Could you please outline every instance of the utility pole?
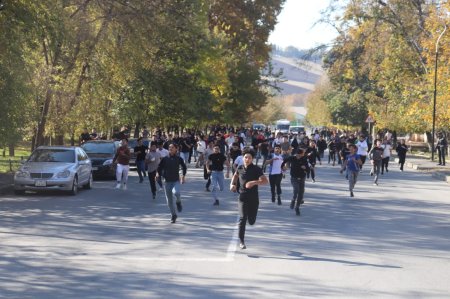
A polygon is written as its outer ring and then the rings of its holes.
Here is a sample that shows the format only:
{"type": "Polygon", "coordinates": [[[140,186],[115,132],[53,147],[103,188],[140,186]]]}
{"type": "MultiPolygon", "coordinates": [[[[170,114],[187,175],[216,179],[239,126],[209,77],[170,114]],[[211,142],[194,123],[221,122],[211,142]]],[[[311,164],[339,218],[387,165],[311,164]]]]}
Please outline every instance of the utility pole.
{"type": "Polygon", "coordinates": [[[443,36],[447,29],[447,25],[445,23],[444,25],[444,29],[439,36],[436,42],[435,53],[435,63],[434,84],[433,105],[432,126],[432,152],[431,159],[434,163],[435,145],[435,133],[436,113],[436,109],[437,89],[437,78],[438,62],[439,42],[442,36],[443,36]]]}

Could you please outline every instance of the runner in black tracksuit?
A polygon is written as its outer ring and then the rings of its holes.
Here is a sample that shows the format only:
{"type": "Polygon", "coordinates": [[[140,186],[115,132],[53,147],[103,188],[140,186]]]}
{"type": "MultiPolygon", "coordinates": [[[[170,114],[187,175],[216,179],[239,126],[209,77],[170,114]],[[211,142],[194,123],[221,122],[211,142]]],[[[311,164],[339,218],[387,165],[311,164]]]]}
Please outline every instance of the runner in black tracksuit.
{"type": "Polygon", "coordinates": [[[307,157],[305,155],[305,149],[299,148],[295,156],[291,156],[285,159],[281,165],[282,169],[285,169],[285,165],[288,164],[290,165],[290,170],[291,182],[293,189],[293,198],[290,205],[290,209],[295,209],[297,215],[300,215],[300,205],[304,203],[303,197],[305,189],[305,181],[306,175],[310,169],[307,157]]]}
{"type": "Polygon", "coordinates": [[[308,173],[307,177],[309,178],[309,173],[311,174],[311,178],[314,183],[315,181],[315,169],[316,161],[318,160],[321,166],[321,161],[320,156],[317,149],[316,145],[314,141],[310,141],[310,146],[307,148],[306,153],[307,158],[310,165],[310,170],[308,173]]]}

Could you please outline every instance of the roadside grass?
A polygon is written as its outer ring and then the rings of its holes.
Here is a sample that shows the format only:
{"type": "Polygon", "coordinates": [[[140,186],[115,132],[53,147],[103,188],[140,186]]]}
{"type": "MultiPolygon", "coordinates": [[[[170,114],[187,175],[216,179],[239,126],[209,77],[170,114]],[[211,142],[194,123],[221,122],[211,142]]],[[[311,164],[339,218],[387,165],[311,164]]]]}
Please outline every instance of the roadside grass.
{"type": "Polygon", "coordinates": [[[29,157],[31,153],[30,148],[30,146],[25,145],[21,145],[16,148],[15,149],[15,155],[13,156],[9,156],[8,153],[8,149],[6,149],[5,153],[7,153],[3,156],[4,151],[3,150],[5,149],[0,149],[0,173],[3,173],[14,172],[18,169],[20,165],[20,161],[29,157]]]}

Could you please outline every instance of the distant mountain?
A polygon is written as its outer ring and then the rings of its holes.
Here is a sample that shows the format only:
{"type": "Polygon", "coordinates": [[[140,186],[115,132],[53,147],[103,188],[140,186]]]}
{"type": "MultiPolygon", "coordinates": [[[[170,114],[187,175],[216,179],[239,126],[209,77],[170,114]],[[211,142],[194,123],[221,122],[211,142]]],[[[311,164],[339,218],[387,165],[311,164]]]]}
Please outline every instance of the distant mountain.
{"type": "Polygon", "coordinates": [[[320,79],[323,76],[324,72],[320,64],[314,62],[302,60],[275,55],[272,55],[272,62],[275,73],[281,69],[283,70],[283,78],[285,82],[279,84],[283,96],[295,94],[307,94],[314,90],[314,86],[320,79]]]}

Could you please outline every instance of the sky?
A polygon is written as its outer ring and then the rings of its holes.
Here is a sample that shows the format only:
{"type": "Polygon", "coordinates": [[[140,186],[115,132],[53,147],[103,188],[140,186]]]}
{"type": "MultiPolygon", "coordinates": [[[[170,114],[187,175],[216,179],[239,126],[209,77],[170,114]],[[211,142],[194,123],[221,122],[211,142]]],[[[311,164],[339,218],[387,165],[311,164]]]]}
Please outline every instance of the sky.
{"type": "Polygon", "coordinates": [[[270,43],[284,48],[290,46],[296,47],[300,49],[308,49],[323,43],[327,43],[333,40],[333,38],[337,36],[337,31],[328,25],[317,25],[313,27],[314,23],[320,19],[320,11],[327,7],[329,3],[329,0],[286,0],[282,11],[278,17],[278,23],[269,38],[270,43]]]}

